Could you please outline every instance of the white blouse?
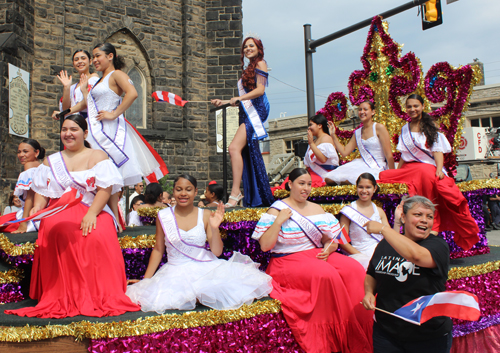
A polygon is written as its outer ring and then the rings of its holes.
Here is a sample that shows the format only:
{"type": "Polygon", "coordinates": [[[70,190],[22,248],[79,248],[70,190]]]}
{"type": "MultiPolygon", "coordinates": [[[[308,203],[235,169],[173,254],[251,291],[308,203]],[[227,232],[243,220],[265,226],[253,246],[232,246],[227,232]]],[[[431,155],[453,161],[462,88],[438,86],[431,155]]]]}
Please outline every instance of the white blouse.
{"type": "MultiPolygon", "coordinates": [[[[424,133],[420,132],[412,132],[413,139],[416,146],[423,150],[431,153],[436,152],[448,153],[452,151],[451,145],[447,139],[442,133],[438,132],[438,137],[430,149],[426,147],[426,143],[427,139],[424,133]]],[[[401,152],[402,159],[406,162],[412,162],[416,161],[411,153],[407,149],[403,141],[401,135],[398,141],[397,150],[401,152]]]]}
{"type": "MultiPolygon", "coordinates": [[[[83,197],[82,202],[88,205],[92,204],[97,187],[104,188],[112,186],[112,194],[118,192],[123,186],[123,180],[117,168],[111,160],[107,159],[96,164],[93,168],[82,171],[70,172],[71,176],[76,183],[85,188],[86,192],[83,197]]],[[[36,170],[33,177],[32,189],[37,193],[50,198],[60,198],[65,191],[66,187],[59,185],[52,172],[51,168],[42,164],[36,170]]]]}

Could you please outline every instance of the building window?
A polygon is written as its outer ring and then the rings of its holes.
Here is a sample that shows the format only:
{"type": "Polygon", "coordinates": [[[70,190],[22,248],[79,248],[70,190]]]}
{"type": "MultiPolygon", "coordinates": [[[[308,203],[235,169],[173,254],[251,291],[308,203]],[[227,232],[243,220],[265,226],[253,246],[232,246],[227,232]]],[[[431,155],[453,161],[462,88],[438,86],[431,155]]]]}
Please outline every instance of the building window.
{"type": "Polygon", "coordinates": [[[139,68],[135,67],[130,70],[128,74],[133,83],[136,90],[138,94],[137,98],[127,110],[125,114],[126,119],[134,126],[137,128],[146,128],[146,81],[143,74],[139,68]]]}
{"type": "Polygon", "coordinates": [[[295,143],[302,141],[302,139],[298,139],[294,140],[285,140],[285,153],[294,153],[295,149],[295,143]]]}
{"type": "Polygon", "coordinates": [[[470,120],[470,126],[473,127],[486,127],[484,128],[491,127],[500,127],[500,116],[496,116],[498,117],[492,117],[473,119],[470,120]]]}

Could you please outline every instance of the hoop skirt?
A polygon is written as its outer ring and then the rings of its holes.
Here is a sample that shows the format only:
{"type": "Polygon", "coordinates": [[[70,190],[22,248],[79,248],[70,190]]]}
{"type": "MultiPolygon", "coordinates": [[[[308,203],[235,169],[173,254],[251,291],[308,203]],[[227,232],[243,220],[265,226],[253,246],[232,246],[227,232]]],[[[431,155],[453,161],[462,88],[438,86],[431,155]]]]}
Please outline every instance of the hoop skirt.
{"type": "Polygon", "coordinates": [[[432,231],[454,231],[454,241],[465,250],[469,249],[480,240],[478,236],[479,230],[477,224],[471,215],[467,201],[456,185],[454,180],[446,175],[441,181],[436,175],[436,166],[426,163],[413,162],[411,163],[405,163],[401,169],[386,170],[380,173],[379,180],[382,183],[399,183],[408,184],[409,196],[420,195],[425,197],[437,204],[433,228],[432,231]]]}
{"type": "MultiPolygon", "coordinates": [[[[154,311],[160,314],[169,309],[188,310],[194,309],[197,301],[204,305],[217,310],[238,308],[244,304],[250,304],[255,300],[270,294],[272,278],[258,269],[259,264],[252,261],[248,256],[235,252],[228,261],[216,258],[213,254],[213,261],[205,262],[195,261],[172,247],[165,234],[168,262],[159,269],[153,277],[129,286],[126,293],[134,303],[141,304],[141,310],[145,312],[154,311]]],[[[183,241],[198,246],[205,246],[206,236],[203,220],[203,209],[199,209],[197,226],[186,232],[179,229],[183,241]]]]}
{"type": "MultiPolygon", "coordinates": [[[[240,101],[239,116],[239,125],[244,123],[246,128],[247,144],[242,151],[243,162],[244,166],[243,169],[242,180],[244,191],[243,205],[246,207],[269,206],[274,202],[274,197],[271,191],[265,166],[259,146],[259,141],[254,138],[254,129],[247,115],[242,107],[240,101]]],[[[263,95],[251,100],[259,115],[259,116],[264,123],[267,119],[271,108],[265,92],[263,95]]],[[[248,92],[246,87],[244,91],[248,92]]]]}

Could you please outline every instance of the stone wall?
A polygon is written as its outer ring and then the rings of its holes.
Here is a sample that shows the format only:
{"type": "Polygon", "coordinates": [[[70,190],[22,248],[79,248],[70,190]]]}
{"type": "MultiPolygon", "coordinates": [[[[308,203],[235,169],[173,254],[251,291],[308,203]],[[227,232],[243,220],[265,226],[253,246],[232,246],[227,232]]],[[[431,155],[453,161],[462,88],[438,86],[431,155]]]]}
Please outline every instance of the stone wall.
{"type": "MultiPolygon", "coordinates": [[[[69,0],[61,1],[39,0],[15,0],[2,6],[0,1],[0,32],[8,30],[5,26],[13,10],[17,11],[24,20],[24,27],[17,25],[19,29],[31,34],[31,38],[26,34],[26,53],[22,52],[11,61],[31,73],[31,137],[37,139],[50,153],[59,150],[59,122],[52,120],[50,116],[62,94],[62,87],[55,75],[62,69],[68,70],[77,81],[72,66],[72,54],[77,49],[85,49],[91,52],[96,44],[107,41],[116,46],[118,54],[123,56],[127,64],[125,73],[136,67],[144,77],[144,87],[146,94],[146,127],[139,130],[164,159],[172,176],[182,173],[191,173],[200,180],[200,187],[204,188],[209,179],[222,180],[221,157],[215,154],[215,116],[209,113],[210,105],[206,102],[212,98],[229,98],[237,94],[235,89],[239,71],[239,54],[242,36],[242,23],[241,0],[198,1],[192,0],[147,0],[134,2],[123,0],[69,0]],[[180,95],[184,99],[201,103],[188,103],[184,108],[164,103],[154,103],[150,93],[158,90],[167,91],[180,95]]],[[[7,119],[7,113],[2,109],[2,167],[7,159],[13,168],[2,169],[2,187],[10,189],[21,168],[16,160],[17,140],[5,148],[4,140],[13,138],[5,135],[3,127],[7,119]]],[[[2,102],[6,104],[5,85],[3,81],[2,102]]]]}

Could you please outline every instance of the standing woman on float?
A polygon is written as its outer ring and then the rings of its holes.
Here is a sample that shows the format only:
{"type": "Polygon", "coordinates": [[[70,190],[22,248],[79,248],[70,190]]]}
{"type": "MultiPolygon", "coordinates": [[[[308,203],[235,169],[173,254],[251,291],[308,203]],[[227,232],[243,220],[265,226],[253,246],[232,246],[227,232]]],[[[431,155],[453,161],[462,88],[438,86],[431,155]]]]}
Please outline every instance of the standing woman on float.
{"type": "Polygon", "coordinates": [[[355,185],[359,175],[366,172],[372,174],[377,180],[381,171],[387,169],[394,169],[394,162],[391,147],[389,133],[384,125],[373,121],[375,113],[375,106],[373,102],[369,101],[365,101],[359,105],[359,117],[363,126],[356,130],[354,135],[350,140],[346,146],[342,145],[335,133],[335,127],[333,123],[329,123],[330,131],[336,149],[344,158],[357,148],[362,156],[353,160],[326,174],[325,181],[328,185],[355,185]]]}
{"type": "Polygon", "coordinates": [[[382,171],[379,176],[379,182],[384,183],[404,183],[408,185],[409,196],[420,195],[425,197],[437,205],[432,231],[436,233],[442,231],[455,231],[454,239],[457,244],[467,251],[479,240],[478,234],[479,230],[477,225],[470,213],[467,201],[456,185],[454,180],[446,175],[446,171],[443,167],[444,159],[444,154],[452,151],[450,144],[445,136],[440,131],[432,117],[423,111],[424,107],[424,101],[422,97],[416,94],[411,94],[406,101],[406,111],[412,121],[403,126],[398,142],[397,148],[401,153],[401,159],[397,169],[382,171]]]}
{"type": "MultiPolygon", "coordinates": [[[[138,96],[137,92],[127,74],[120,70],[126,66],[122,57],[117,55],[116,50],[112,44],[104,43],[96,46],[93,50],[93,63],[97,71],[102,72],[102,77],[92,88],[88,95],[84,92],[85,99],[71,108],[71,115],[87,107],[88,113],[89,132],[87,139],[91,146],[104,150],[109,157],[118,168],[124,180],[124,186],[134,185],[142,181],[143,177],[150,182],[154,182],[168,173],[167,167],[160,156],[126,119],[123,115],[138,96]],[[125,94],[122,100],[121,94],[125,94]]],[[[112,196],[109,204],[118,218],[117,194],[112,196]]]]}
{"type": "Polygon", "coordinates": [[[274,200],[269,184],[258,141],[268,136],[264,124],[269,115],[270,106],[265,91],[268,81],[267,65],[264,59],[264,48],[260,39],[253,37],[247,37],[243,42],[241,50],[242,76],[238,83],[239,97],[234,97],[227,101],[216,99],[211,100],[213,105],[220,106],[229,103],[233,106],[239,106],[239,127],[228,149],[231,157],[233,180],[232,190],[226,207],[233,207],[243,198],[240,187],[243,180],[244,194],[244,205],[249,207],[262,206],[269,206],[274,200]],[[250,61],[245,69],[245,58],[250,61]]]}
{"type": "MultiPolygon", "coordinates": [[[[84,99],[84,96],[80,82],[72,84],[72,75],[68,76],[67,71],[61,70],[60,74],[56,76],[63,85],[63,97],[62,97],[59,105],[60,111],[55,111],[52,115],[53,119],[57,119],[56,115],[62,111],[70,108],[84,99]]],[[[73,67],[78,72],[80,77],[87,77],[88,81],[88,85],[84,88],[88,92],[99,79],[98,73],[90,73],[91,54],[87,51],[82,49],[77,49],[73,55],[73,67]]],[[[88,110],[84,109],[79,113],[86,118],[88,110]]]]}

